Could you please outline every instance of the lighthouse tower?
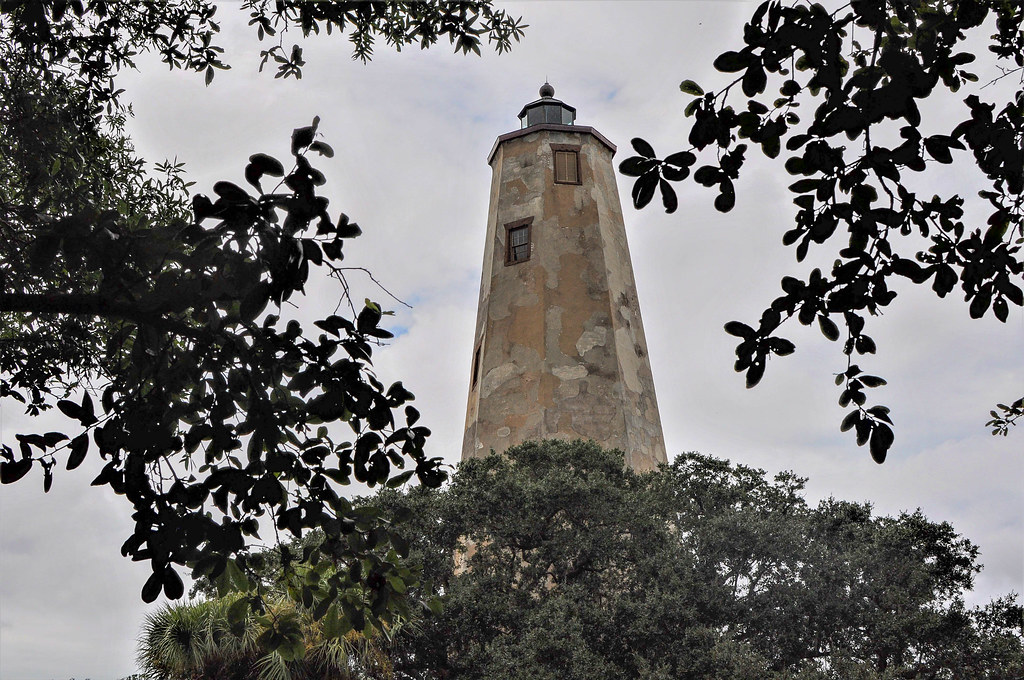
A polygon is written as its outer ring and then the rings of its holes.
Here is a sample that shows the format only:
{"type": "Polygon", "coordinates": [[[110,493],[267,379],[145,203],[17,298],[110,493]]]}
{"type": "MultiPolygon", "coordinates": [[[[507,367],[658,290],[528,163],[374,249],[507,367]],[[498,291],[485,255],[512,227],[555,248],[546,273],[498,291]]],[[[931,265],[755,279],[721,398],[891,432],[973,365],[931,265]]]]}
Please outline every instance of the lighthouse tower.
{"type": "Polygon", "coordinates": [[[488,158],[493,173],[462,458],[481,456],[527,441],[546,438],[585,439],[624,451],[628,466],[645,471],[666,460],[665,447],[612,160],[616,147],[595,129],[575,124],[576,109],[554,98],[554,88],[545,82],[538,100],[526,105],[519,115],[522,129],[499,136],[488,158]]]}

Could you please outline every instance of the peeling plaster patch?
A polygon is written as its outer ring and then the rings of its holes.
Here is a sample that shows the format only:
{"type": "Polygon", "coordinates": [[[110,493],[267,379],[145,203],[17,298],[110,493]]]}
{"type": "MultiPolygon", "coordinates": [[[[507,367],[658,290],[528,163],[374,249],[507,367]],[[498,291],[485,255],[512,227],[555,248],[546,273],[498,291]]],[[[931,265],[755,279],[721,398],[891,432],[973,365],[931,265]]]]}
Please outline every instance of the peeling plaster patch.
{"type": "Polygon", "coordinates": [[[525,182],[521,178],[517,178],[510,182],[509,182],[507,190],[511,192],[516,192],[519,196],[523,196],[527,194],[529,190],[525,182]]]}
{"type": "Polygon", "coordinates": [[[573,430],[578,433],[586,433],[595,440],[599,442],[610,442],[620,431],[625,429],[622,415],[612,408],[601,408],[597,404],[588,409],[573,411],[570,416],[573,430]]]}
{"type": "Polygon", "coordinates": [[[577,381],[567,381],[563,382],[560,382],[557,389],[559,400],[570,399],[576,397],[580,394],[580,387],[581,383],[577,381]]]}
{"type": "Polygon", "coordinates": [[[573,215],[579,215],[583,213],[586,207],[584,200],[584,193],[577,190],[574,194],[574,206],[573,215]]]}
{"type": "Polygon", "coordinates": [[[595,300],[600,300],[604,303],[607,299],[608,288],[606,279],[597,275],[592,271],[588,272],[581,272],[580,279],[585,285],[587,296],[595,300]]]}
{"type": "Polygon", "coordinates": [[[502,385],[505,381],[519,373],[518,367],[513,363],[504,363],[488,371],[483,380],[481,386],[481,397],[487,397],[496,389],[502,385]]]}
{"type": "Polygon", "coordinates": [[[604,346],[607,341],[607,328],[602,325],[591,330],[584,331],[577,340],[576,347],[579,356],[583,356],[590,350],[596,346],[604,346]]]}
{"type": "MultiPolygon", "coordinates": [[[[544,350],[543,325],[544,311],[539,301],[531,304],[516,305],[512,311],[511,324],[507,334],[507,341],[514,346],[519,345],[529,347],[537,351],[540,356],[544,350]]],[[[536,298],[536,295],[531,295],[530,298],[536,298]]]]}
{"type": "Polygon", "coordinates": [[[546,283],[548,290],[555,290],[559,293],[558,298],[564,301],[572,301],[572,288],[563,289],[563,285],[572,286],[573,278],[579,272],[585,270],[588,265],[587,259],[581,249],[572,247],[574,243],[573,239],[567,237],[567,231],[564,227],[556,231],[552,230],[551,235],[550,250],[555,252],[546,252],[545,265],[550,274],[550,278],[546,283]]]}
{"type": "Polygon", "coordinates": [[[561,414],[557,409],[550,409],[545,411],[544,416],[545,433],[558,433],[562,431],[561,424],[563,414],[561,414]]]}
{"type": "Polygon", "coordinates": [[[505,426],[497,429],[496,434],[499,437],[506,437],[510,435],[511,431],[510,427],[505,426]]]}
{"type": "Polygon", "coordinates": [[[584,254],[587,248],[587,241],[586,234],[581,230],[566,228],[570,230],[570,238],[566,238],[567,252],[577,255],[581,255],[584,254]]]}
{"type": "Polygon", "coordinates": [[[546,318],[547,329],[546,336],[546,349],[549,356],[554,357],[559,348],[557,340],[561,337],[562,331],[562,320],[563,308],[556,306],[552,306],[547,309],[546,318]]]}
{"type": "Polygon", "coordinates": [[[489,304],[488,307],[489,322],[495,322],[503,320],[507,318],[512,314],[508,304],[502,305],[496,302],[493,304],[489,304]]]}
{"type": "Polygon", "coordinates": [[[516,366],[533,366],[541,360],[541,355],[537,350],[520,345],[512,345],[509,349],[512,364],[516,366]]]}
{"type": "Polygon", "coordinates": [[[509,427],[517,430],[523,427],[527,421],[526,415],[521,413],[509,414],[505,419],[505,424],[509,427]]]}
{"type": "Polygon", "coordinates": [[[551,408],[555,406],[555,393],[557,386],[561,384],[557,378],[550,374],[541,374],[538,387],[536,394],[536,404],[546,409],[551,408]]]}
{"type": "MultiPolygon", "coordinates": [[[[638,358],[634,353],[631,357],[629,353],[620,353],[620,361],[622,377],[628,389],[636,393],[642,393],[643,389],[639,381],[640,363],[638,358]]],[[[631,346],[629,330],[621,328],[616,331],[616,342],[618,346],[623,348],[631,346]]]]}
{"type": "Polygon", "coordinates": [[[588,375],[588,371],[586,367],[582,365],[575,365],[573,366],[560,366],[552,368],[552,373],[561,380],[577,380],[583,378],[588,375]]]}

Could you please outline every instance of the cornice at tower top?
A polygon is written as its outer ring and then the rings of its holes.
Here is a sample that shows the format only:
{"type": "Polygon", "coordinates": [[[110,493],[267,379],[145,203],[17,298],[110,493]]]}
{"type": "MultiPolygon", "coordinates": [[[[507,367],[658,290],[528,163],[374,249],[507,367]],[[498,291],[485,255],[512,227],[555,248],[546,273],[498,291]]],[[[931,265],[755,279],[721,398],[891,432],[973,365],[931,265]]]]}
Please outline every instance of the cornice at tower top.
{"type": "Polygon", "coordinates": [[[586,126],[550,124],[538,124],[501,135],[496,140],[487,157],[488,165],[492,162],[495,154],[500,145],[505,142],[539,132],[546,131],[552,131],[585,134],[591,135],[609,149],[614,157],[617,147],[602,134],[592,127],[586,126]]]}

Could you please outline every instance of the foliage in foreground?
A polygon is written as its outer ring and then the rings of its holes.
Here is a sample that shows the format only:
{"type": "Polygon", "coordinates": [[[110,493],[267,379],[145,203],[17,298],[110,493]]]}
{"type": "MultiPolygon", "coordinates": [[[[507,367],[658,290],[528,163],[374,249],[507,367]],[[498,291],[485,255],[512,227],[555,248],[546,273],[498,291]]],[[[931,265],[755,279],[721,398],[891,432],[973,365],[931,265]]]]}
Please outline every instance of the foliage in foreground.
{"type": "Polygon", "coordinates": [[[980,608],[968,609],[962,601],[980,567],[977,548],[946,523],[931,522],[918,511],[894,517],[874,517],[869,505],[831,499],[811,508],[801,496],[804,480],[786,472],[769,480],[762,471],[697,454],[682,454],[672,465],[642,476],[623,468],[621,453],[604,451],[590,443],[549,441],[518,446],[503,455],[464,462],[447,489],[384,493],[379,500],[409,521],[413,557],[423,560],[423,579],[445,595],[444,611],[409,634],[397,637],[391,651],[396,677],[421,680],[445,678],[468,680],[739,678],[789,680],[924,678],[1019,678],[1024,671],[1024,611],[1014,595],[980,608]]]}
{"type": "MultiPolygon", "coordinates": [[[[330,217],[327,199],[316,194],[324,179],[306,154],[333,152],[316,134],[316,122],[292,133],[292,168],[265,154],[253,154],[245,172],[251,190],[224,181],[214,185],[215,200],[196,196],[189,215],[169,208],[167,216],[152,208],[162,190],[144,181],[140,165],[104,165],[105,157],[90,157],[85,175],[71,171],[67,193],[58,162],[64,141],[84,135],[99,147],[130,148],[118,135],[34,117],[45,122],[41,159],[24,152],[27,135],[13,137],[15,150],[6,179],[2,227],[14,237],[0,272],[9,287],[0,296],[5,342],[0,345],[0,395],[22,401],[33,414],[55,406],[76,424],[78,431],[17,435],[21,453],[0,445],[0,481],[14,483],[39,467],[48,491],[58,460],[73,471],[94,451],[105,463],[93,485],[108,486],[133,504],[135,529],[121,553],[153,565],[142,598],[180,597],[184,586],[173,565],[187,565],[195,575],[217,576],[247,590],[246,565],[229,562],[259,530],[259,517],[270,516],[277,530],[296,535],[320,527],[329,539],[317,549],[334,562],[369,561],[365,574],[336,573],[321,599],[348,614],[379,623],[408,610],[407,598],[388,579],[403,571],[397,554],[386,549],[388,529],[373,512],[354,507],[333,488],[354,479],[371,484],[400,483],[416,474],[424,484],[437,485],[444,476],[422,450],[427,433],[402,383],[385,386],[371,372],[372,341],[391,335],[379,326],[382,310],[371,302],[351,318],[333,314],[317,321],[318,336],[264,309],[302,296],[312,268],[321,267],[340,278],[343,243],[361,232],[346,216],[330,217]],[[341,423],[351,431],[353,441],[339,441],[329,424],[341,423]],[[53,333],[54,324],[75,328],[84,323],[73,337],[53,333]],[[18,248],[29,253],[29,267],[18,266],[18,248]],[[36,165],[37,173],[19,173],[21,160],[36,165]],[[118,175],[102,177],[103,168],[119,170],[118,175]],[[125,203],[138,195],[139,210],[125,203]]],[[[33,107],[51,93],[31,90],[20,94],[33,107]]],[[[3,108],[5,124],[21,123],[18,111],[3,108]]],[[[262,607],[258,591],[251,600],[255,611],[262,607]]]]}
{"type": "MultiPolygon", "coordinates": [[[[150,177],[123,132],[122,102],[113,80],[140,52],[157,51],[168,65],[205,73],[208,85],[216,69],[228,68],[216,43],[216,3],[194,0],[137,3],[120,0],[0,2],[0,399],[20,401],[32,418],[55,407],[70,421],[58,431],[20,433],[17,446],[0,445],[0,483],[14,483],[41,471],[43,491],[50,490],[58,465],[72,471],[97,454],[104,467],[92,483],[124,496],[132,504],[134,528],[120,552],[153,568],[141,594],[145,601],[183,595],[180,567],[248,593],[243,602],[265,625],[271,647],[294,639],[278,617],[265,617],[269,605],[244,550],[264,526],[293,537],[318,527],[325,537],[305,558],[321,556],[334,567],[321,584],[305,584],[294,595],[336,626],[385,628],[415,608],[406,593],[415,575],[402,564],[405,547],[374,509],[353,506],[337,489],[351,481],[398,485],[415,476],[428,487],[443,481],[438,459],[427,459],[413,396],[399,381],[386,387],[371,371],[373,345],[391,334],[381,327],[383,310],[369,299],[360,310],[347,298],[343,245],[362,232],[320,192],[326,180],[311,158],[334,155],[313,124],[295,129],[287,162],[254,153],[245,168],[246,187],[218,181],[212,196],[190,196],[179,165],[164,165],[162,179],[150,177]],[[286,316],[317,269],[340,282],[338,312],[315,321],[315,331],[286,316]]],[[[268,2],[248,0],[242,4],[259,39],[278,38],[261,56],[278,64],[277,76],[301,76],[302,48],[284,48],[285,32],[348,34],[356,57],[368,60],[379,37],[397,50],[415,43],[426,49],[445,37],[461,52],[478,52],[484,39],[503,52],[522,34],[521,23],[485,2],[449,3],[268,2]]],[[[246,609],[228,612],[238,622],[246,609]]]]}
{"type": "Polygon", "coordinates": [[[133,67],[139,53],[154,52],[170,67],[202,73],[209,85],[218,71],[230,68],[223,48],[216,44],[221,24],[215,17],[220,6],[247,14],[250,28],[267,48],[261,51],[261,70],[270,62],[276,67],[275,78],[300,77],[305,62],[300,44],[286,45],[288,36],[307,39],[320,34],[347,36],[353,51],[353,59],[371,60],[378,39],[398,51],[413,45],[425,50],[445,38],[457,52],[480,54],[484,41],[499,53],[511,50],[512,43],[522,38],[524,23],[484,0],[387,3],[352,0],[309,2],[302,0],[243,0],[238,3],[219,3],[212,0],[164,0],[160,2],[138,2],[134,0],[4,0],[0,5],[0,38],[30,59],[32,68],[68,73],[88,89],[95,104],[116,106],[121,91],[114,88],[114,79],[120,70],[133,67]]]}
{"type": "Polygon", "coordinates": [[[368,635],[354,631],[339,635],[325,629],[309,612],[288,599],[277,599],[269,605],[265,616],[281,620],[277,627],[295,630],[295,643],[291,645],[269,645],[266,632],[272,625],[251,614],[234,622],[229,610],[241,600],[236,594],[222,598],[166,605],[146,617],[140,638],[138,660],[140,668],[149,680],[355,680],[359,679],[390,680],[393,675],[386,647],[399,627],[374,631],[368,635]]]}
{"type": "MultiPolygon", "coordinates": [[[[693,98],[684,112],[693,119],[686,148],[661,159],[646,140],[633,139],[636,155],[621,162],[620,171],[636,178],[632,192],[634,206],[643,209],[660,189],[665,209],[673,213],[679,205],[672,183],[688,178],[700,155],[707,162],[692,172],[694,182],[716,190],[715,208],[726,213],[735,206],[736,186],[750,143],[794,176],[795,223],[783,226],[782,242],[802,261],[812,249],[822,249],[832,270],[814,269],[806,279],[782,277],[783,295],[773,300],[756,325],[730,321],[724,330],[738,339],[735,368],[752,388],[762,379],[769,357],[792,354],[795,344],[777,334],[790,319],[818,327],[828,340],[841,343],[846,365],[836,376],[840,406],[851,407],[840,428],[854,431],[858,445],[868,444],[874,461],[883,462],[895,439],[888,407],[868,404],[868,390],[886,382],[862,369],[856,357],[876,353],[876,344],[866,331],[866,317],[879,314],[895,300],[897,280],[927,285],[942,299],[959,287],[972,319],[989,313],[1005,324],[1011,308],[1024,306],[1024,119],[1024,7],[1009,0],[854,0],[831,12],[819,3],[765,1],[761,4],[743,30],[743,47],[720,54],[713,66],[737,77],[718,92],[707,92],[693,80],[682,81],[681,90],[693,98]],[[958,180],[951,186],[939,165],[956,164],[958,180]],[[959,194],[964,185],[983,187],[976,198],[959,194]],[[987,45],[988,55],[971,53],[987,45]],[[815,107],[802,115],[800,106],[815,107]]],[[[1024,395],[996,406],[987,425],[1003,436],[1024,414],[1024,395]]]]}

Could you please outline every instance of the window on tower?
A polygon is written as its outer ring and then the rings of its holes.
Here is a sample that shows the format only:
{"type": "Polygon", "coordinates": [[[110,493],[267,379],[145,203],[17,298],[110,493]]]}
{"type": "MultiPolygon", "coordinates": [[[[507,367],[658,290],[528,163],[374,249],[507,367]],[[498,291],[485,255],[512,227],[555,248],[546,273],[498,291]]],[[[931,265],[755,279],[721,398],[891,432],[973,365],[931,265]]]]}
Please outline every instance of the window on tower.
{"type": "Polygon", "coordinates": [[[514,263],[524,261],[529,258],[529,248],[530,244],[529,235],[529,226],[521,226],[509,230],[508,254],[507,263],[514,263]]]}
{"type": "Polygon", "coordinates": [[[516,264],[528,260],[531,254],[531,228],[532,218],[506,224],[506,254],[505,261],[506,265],[516,264]]]}
{"type": "Polygon", "coordinates": [[[579,159],[577,150],[555,149],[553,152],[555,173],[554,180],[557,183],[572,184],[580,184],[579,174],[579,159]]]}

